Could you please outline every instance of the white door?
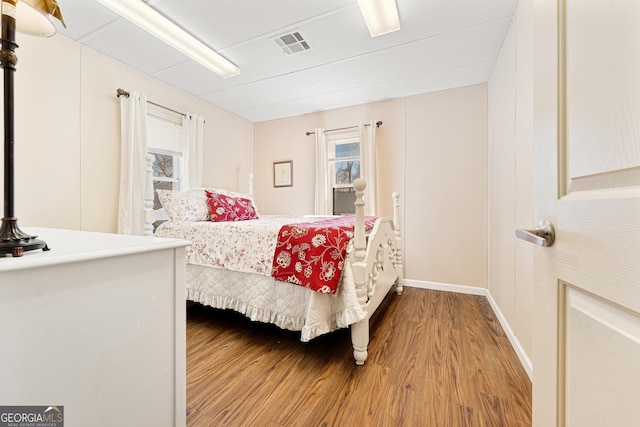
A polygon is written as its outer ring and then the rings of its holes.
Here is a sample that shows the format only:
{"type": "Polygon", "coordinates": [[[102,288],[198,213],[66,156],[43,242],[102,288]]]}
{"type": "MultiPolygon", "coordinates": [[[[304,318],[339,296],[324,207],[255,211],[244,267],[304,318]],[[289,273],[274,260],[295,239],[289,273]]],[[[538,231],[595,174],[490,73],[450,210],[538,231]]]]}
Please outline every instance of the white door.
{"type": "Polygon", "coordinates": [[[536,248],[534,258],[535,274],[534,289],[533,417],[535,426],[616,427],[640,425],[640,0],[535,0],[535,108],[536,220],[550,219],[556,227],[556,240],[553,246],[536,248]]]}

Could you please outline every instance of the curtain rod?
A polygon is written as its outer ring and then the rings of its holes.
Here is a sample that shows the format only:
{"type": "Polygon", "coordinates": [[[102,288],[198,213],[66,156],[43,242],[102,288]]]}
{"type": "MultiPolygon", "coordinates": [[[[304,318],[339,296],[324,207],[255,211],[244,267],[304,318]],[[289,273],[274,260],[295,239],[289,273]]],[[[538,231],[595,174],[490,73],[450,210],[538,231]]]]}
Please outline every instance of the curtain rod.
{"type": "MultiPolygon", "coordinates": [[[[147,103],[177,114],[187,118],[187,114],[175,110],[157,103],[150,101],[147,100],[147,103]]],[[[124,96],[128,98],[130,94],[126,91],[124,89],[118,88],[116,92],[117,93],[117,97],[124,96]]]]}
{"type": "MultiPolygon", "coordinates": [[[[350,127],[346,127],[331,129],[327,130],[324,132],[329,132],[334,131],[351,129],[359,127],[357,126],[348,126],[350,127]]],[[[375,123],[376,125],[376,127],[380,127],[383,123],[382,121],[379,121],[375,123]]],[[[308,131],[307,133],[306,131],[306,136],[308,136],[316,133],[314,132],[316,131],[308,131]]],[[[369,126],[369,124],[365,124],[364,126],[369,126]]]]}

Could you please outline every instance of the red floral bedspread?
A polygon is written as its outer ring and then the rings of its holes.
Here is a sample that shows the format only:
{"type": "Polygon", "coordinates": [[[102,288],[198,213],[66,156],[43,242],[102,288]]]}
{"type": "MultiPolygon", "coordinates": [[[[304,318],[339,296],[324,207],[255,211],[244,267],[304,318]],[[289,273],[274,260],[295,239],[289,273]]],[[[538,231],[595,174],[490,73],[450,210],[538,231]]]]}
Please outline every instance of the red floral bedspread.
{"type": "MultiPolygon", "coordinates": [[[[297,284],[322,293],[336,294],[337,289],[344,265],[348,243],[354,236],[355,216],[347,216],[315,222],[290,224],[282,226],[279,232],[273,260],[272,276],[277,279],[297,284]]],[[[365,228],[368,232],[375,224],[376,217],[365,217],[365,228]]]]}

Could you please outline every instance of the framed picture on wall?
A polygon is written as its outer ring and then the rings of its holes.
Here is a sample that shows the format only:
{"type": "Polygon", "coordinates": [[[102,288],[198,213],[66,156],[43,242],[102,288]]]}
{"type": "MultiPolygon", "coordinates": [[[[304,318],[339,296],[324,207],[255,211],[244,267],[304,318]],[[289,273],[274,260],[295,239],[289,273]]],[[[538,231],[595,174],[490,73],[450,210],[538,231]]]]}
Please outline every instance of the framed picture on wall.
{"type": "Polygon", "coordinates": [[[274,187],[293,187],[293,162],[290,160],[286,161],[274,162],[273,165],[274,187]]]}

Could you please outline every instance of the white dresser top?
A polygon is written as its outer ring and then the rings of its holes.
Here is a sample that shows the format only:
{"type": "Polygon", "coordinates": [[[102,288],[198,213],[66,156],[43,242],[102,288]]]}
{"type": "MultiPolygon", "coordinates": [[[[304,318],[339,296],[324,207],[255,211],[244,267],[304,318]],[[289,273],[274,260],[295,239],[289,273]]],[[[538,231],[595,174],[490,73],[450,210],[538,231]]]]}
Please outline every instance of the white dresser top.
{"type": "Polygon", "coordinates": [[[24,252],[22,257],[0,256],[0,272],[46,266],[50,265],[77,262],[114,256],[119,256],[172,248],[184,247],[191,244],[187,241],[149,236],[136,236],[104,233],[44,228],[24,227],[21,231],[36,236],[47,243],[49,251],[36,250],[24,252]]]}

